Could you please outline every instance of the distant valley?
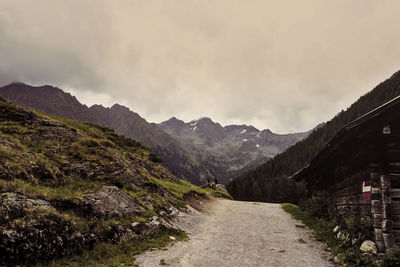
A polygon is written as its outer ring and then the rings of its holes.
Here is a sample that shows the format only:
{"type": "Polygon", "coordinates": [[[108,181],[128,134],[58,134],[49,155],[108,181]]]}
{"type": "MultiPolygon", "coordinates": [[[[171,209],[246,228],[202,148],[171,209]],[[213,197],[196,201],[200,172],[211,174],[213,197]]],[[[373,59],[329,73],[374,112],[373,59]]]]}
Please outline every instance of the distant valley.
{"type": "Polygon", "coordinates": [[[203,118],[186,123],[176,118],[172,118],[159,124],[149,123],[137,113],[122,105],[116,104],[109,108],[98,105],[88,107],[82,104],[73,96],[56,87],[50,86],[42,86],[36,87],[20,83],[14,83],[0,88],[0,95],[11,102],[49,114],[59,116],[108,127],[115,130],[119,133],[132,138],[149,147],[163,159],[162,164],[179,177],[199,185],[216,179],[221,183],[226,183],[237,176],[263,163],[309,135],[312,131],[282,135],[273,133],[269,130],[259,130],[252,126],[242,125],[230,125],[224,127],[208,118],[203,118]]]}
{"type": "Polygon", "coordinates": [[[191,121],[186,123],[174,117],[159,124],[159,127],[182,144],[186,150],[190,151],[201,159],[203,158],[210,162],[217,161],[221,165],[225,166],[226,173],[219,176],[225,183],[230,178],[234,177],[253,167],[265,162],[276,155],[309,135],[311,131],[291,134],[276,134],[267,129],[261,131],[252,126],[242,125],[231,125],[223,127],[218,123],[206,117],[191,121]]]}

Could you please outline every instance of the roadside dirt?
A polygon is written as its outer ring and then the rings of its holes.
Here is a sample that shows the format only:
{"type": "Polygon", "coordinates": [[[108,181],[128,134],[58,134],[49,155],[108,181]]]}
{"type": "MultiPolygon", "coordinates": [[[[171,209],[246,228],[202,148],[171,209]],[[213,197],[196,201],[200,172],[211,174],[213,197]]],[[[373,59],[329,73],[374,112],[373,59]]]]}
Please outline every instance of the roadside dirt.
{"type": "Polygon", "coordinates": [[[324,252],[322,244],[313,240],[305,229],[295,226],[300,224],[282,209],[279,204],[260,203],[223,200],[213,200],[206,204],[204,212],[200,213],[195,211],[190,214],[182,215],[178,219],[178,225],[189,234],[189,240],[185,242],[178,242],[171,246],[167,250],[151,251],[137,257],[136,263],[144,267],[152,267],[161,265],[176,266],[231,266],[297,266],[335,266],[328,259],[330,253],[324,252]]]}

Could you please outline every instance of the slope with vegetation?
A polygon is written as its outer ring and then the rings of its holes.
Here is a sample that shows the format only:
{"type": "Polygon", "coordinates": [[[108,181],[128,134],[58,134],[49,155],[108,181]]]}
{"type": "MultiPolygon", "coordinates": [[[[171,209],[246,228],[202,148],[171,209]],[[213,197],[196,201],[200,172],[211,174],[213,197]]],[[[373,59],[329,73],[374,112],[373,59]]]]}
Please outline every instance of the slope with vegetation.
{"type": "Polygon", "coordinates": [[[287,202],[296,203],[305,196],[305,186],[301,183],[295,183],[287,178],[307,165],[312,159],[329,141],[336,133],[347,124],[368,112],[399,95],[400,95],[400,72],[396,72],[391,77],[374,88],[373,90],[361,97],[346,110],[343,110],[324,125],[313,132],[305,139],[292,146],[284,152],[276,156],[264,164],[240,176],[228,184],[227,189],[234,198],[241,200],[263,201],[270,202],[287,202]]]}
{"type": "Polygon", "coordinates": [[[30,265],[84,252],[83,257],[91,257],[92,262],[98,261],[106,265],[120,261],[133,261],[131,255],[150,245],[152,239],[155,246],[165,243],[170,234],[181,238],[185,235],[174,228],[169,219],[187,206],[187,201],[193,198],[202,198],[216,193],[212,190],[199,188],[174,176],[166,169],[153,161],[157,157],[139,143],[133,140],[117,134],[111,129],[66,119],[46,116],[11,104],[0,98],[0,241],[0,265],[30,265]],[[121,259],[106,252],[119,250],[121,259]],[[124,247],[129,247],[131,251],[124,251],[124,247]],[[125,242],[124,246],[113,245],[125,242]]]}

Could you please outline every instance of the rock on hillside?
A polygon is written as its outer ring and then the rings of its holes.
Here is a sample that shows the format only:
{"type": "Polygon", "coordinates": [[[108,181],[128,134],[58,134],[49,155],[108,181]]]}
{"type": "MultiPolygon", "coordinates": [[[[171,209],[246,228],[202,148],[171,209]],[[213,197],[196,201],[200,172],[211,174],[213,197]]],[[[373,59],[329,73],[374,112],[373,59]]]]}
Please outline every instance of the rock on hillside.
{"type": "Polygon", "coordinates": [[[152,234],[174,226],[167,221],[174,210],[184,210],[189,195],[205,196],[211,192],[197,187],[172,175],[170,171],[152,161],[152,153],[138,142],[120,135],[109,129],[94,125],[61,118],[56,119],[27,110],[9,103],[0,98],[0,241],[0,265],[30,265],[81,252],[100,242],[119,243],[141,235],[152,234]]]}

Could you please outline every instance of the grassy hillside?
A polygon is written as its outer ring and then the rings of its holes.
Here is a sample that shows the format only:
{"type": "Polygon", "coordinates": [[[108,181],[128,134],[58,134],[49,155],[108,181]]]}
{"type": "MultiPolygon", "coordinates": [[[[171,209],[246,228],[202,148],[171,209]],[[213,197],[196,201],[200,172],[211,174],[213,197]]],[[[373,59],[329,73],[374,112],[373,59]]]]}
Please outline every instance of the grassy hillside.
{"type": "Polygon", "coordinates": [[[373,90],[361,97],[345,111],[343,110],[323,126],[314,131],[309,137],[301,141],[262,165],[237,178],[228,184],[227,188],[230,193],[235,199],[244,200],[274,202],[290,202],[295,203],[304,196],[305,187],[301,184],[295,184],[287,178],[308,164],[311,160],[328,142],[335,134],[338,131],[347,124],[366,113],[392,99],[400,94],[400,72],[397,72],[391,77],[377,86],[373,90]]]}
{"type": "Polygon", "coordinates": [[[95,249],[99,261],[104,261],[102,247],[108,250],[115,244],[123,243],[134,238],[140,238],[146,242],[154,235],[165,243],[165,236],[159,234],[165,232],[180,235],[169,222],[172,216],[186,207],[187,201],[193,198],[203,198],[211,194],[221,195],[210,189],[203,189],[177,178],[166,169],[154,162],[158,158],[145,147],[133,140],[117,134],[110,129],[66,119],[46,116],[11,104],[0,98],[0,240],[0,265],[9,264],[33,264],[37,262],[46,262],[52,259],[78,254],[95,249]]]}

